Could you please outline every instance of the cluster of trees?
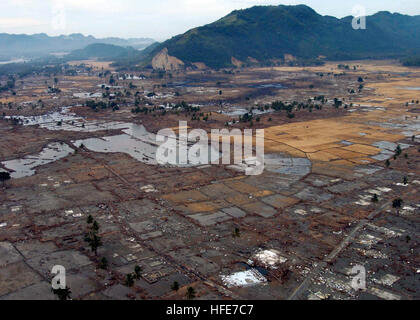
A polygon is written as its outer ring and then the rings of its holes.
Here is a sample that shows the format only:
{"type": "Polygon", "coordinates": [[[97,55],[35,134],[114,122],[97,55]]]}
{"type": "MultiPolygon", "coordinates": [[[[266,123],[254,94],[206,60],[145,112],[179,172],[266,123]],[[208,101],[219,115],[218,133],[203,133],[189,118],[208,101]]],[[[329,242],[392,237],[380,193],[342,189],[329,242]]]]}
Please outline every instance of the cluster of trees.
{"type": "MultiPolygon", "coordinates": [[[[262,112],[267,111],[271,109],[277,111],[286,111],[289,119],[293,119],[295,117],[295,113],[293,111],[305,110],[305,109],[311,112],[315,109],[316,110],[322,110],[324,104],[328,101],[325,96],[321,95],[320,96],[316,96],[312,99],[308,99],[307,102],[300,102],[296,101],[290,102],[285,102],[278,100],[266,105],[262,106],[252,107],[249,112],[239,117],[239,122],[250,122],[251,126],[254,119],[258,122],[261,120],[259,116],[255,117],[253,110],[256,109],[262,112]]],[[[343,101],[335,97],[334,102],[335,108],[339,108],[343,105],[343,101]]],[[[234,119],[232,123],[237,123],[234,119]]],[[[347,108],[347,104],[343,107],[347,108]]],[[[271,121],[271,118],[268,120],[271,121]]]]}
{"type": "MultiPolygon", "coordinates": [[[[153,114],[154,112],[161,111],[161,115],[165,115],[166,114],[166,110],[164,107],[160,106],[158,107],[154,106],[150,108],[145,106],[144,107],[140,107],[139,104],[136,104],[136,107],[131,109],[131,112],[136,114],[139,113],[144,113],[145,115],[149,114],[153,114]]],[[[154,115],[155,117],[155,114],[154,115]]]]}
{"type": "Polygon", "coordinates": [[[357,70],[357,67],[359,66],[354,65],[351,67],[348,65],[341,64],[337,65],[338,70],[339,69],[346,70],[354,69],[352,70],[357,70]]]}
{"type": "Polygon", "coordinates": [[[118,104],[114,101],[110,101],[107,103],[103,101],[100,101],[88,100],[85,102],[85,106],[95,111],[102,109],[102,110],[110,108],[114,111],[119,110],[119,108],[118,104]]]}
{"type": "Polygon", "coordinates": [[[130,287],[134,285],[135,280],[140,279],[141,277],[142,268],[140,266],[136,265],[134,268],[134,272],[126,275],[125,284],[130,287]]]}
{"type": "Polygon", "coordinates": [[[190,105],[184,101],[180,102],[182,103],[175,104],[172,108],[173,110],[177,110],[180,109],[188,114],[191,113],[199,112],[200,111],[200,107],[198,106],[194,106],[190,105]]]}
{"type": "Polygon", "coordinates": [[[418,56],[413,56],[402,59],[402,64],[405,66],[412,66],[417,67],[415,66],[420,66],[420,55],[416,55],[418,56]]]}
{"type": "Polygon", "coordinates": [[[67,64],[57,59],[49,56],[49,58],[38,59],[30,62],[22,63],[12,63],[8,64],[0,65],[0,76],[5,76],[14,75],[23,78],[30,75],[40,75],[49,76],[62,73],[63,70],[69,70],[73,69],[67,64]]]}
{"type": "Polygon", "coordinates": [[[99,235],[99,231],[100,227],[97,221],[93,219],[93,218],[90,214],[87,219],[88,229],[87,233],[85,235],[85,242],[87,242],[91,249],[93,253],[97,256],[97,251],[100,246],[102,246],[102,241],[100,236],[99,235]]]}
{"type": "Polygon", "coordinates": [[[350,70],[350,69],[349,65],[338,64],[340,65],[336,66],[339,68],[337,69],[349,70],[350,70]]]}
{"type": "Polygon", "coordinates": [[[5,85],[0,85],[0,92],[8,91],[9,90],[13,90],[15,87],[15,80],[14,76],[10,75],[5,85]]]}
{"type": "Polygon", "coordinates": [[[144,113],[146,116],[150,111],[150,113],[154,111],[153,110],[146,107],[141,107],[137,106],[137,107],[132,109],[131,112],[136,114],[139,113],[144,113]]]}
{"type": "Polygon", "coordinates": [[[294,101],[289,103],[287,102],[285,103],[281,101],[275,101],[268,107],[276,111],[282,111],[282,110],[286,111],[289,117],[289,118],[293,118],[293,110],[299,110],[303,109],[303,110],[307,109],[310,113],[314,109],[318,110],[322,110],[323,106],[326,102],[327,101],[324,96],[314,97],[314,101],[319,101],[322,103],[320,104],[314,104],[310,98],[307,102],[300,102],[294,101]]]}
{"type": "Polygon", "coordinates": [[[253,118],[254,118],[254,114],[251,112],[247,112],[249,113],[246,113],[241,116],[239,116],[239,122],[252,122],[253,118]]]}
{"type": "MultiPolygon", "coordinates": [[[[196,296],[196,292],[194,288],[190,286],[191,287],[188,287],[185,295],[186,299],[191,300],[193,300],[196,296]]],[[[174,291],[178,291],[180,288],[180,286],[178,282],[176,281],[175,280],[171,286],[171,289],[174,291]]]]}

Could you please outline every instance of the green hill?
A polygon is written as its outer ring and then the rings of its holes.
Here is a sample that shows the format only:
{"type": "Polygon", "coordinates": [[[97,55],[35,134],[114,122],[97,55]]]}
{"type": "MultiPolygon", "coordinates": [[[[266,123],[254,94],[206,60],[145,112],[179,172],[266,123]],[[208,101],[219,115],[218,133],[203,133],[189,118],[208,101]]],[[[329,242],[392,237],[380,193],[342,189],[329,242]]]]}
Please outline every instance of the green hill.
{"type": "Polygon", "coordinates": [[[279,6],[256,6],[248,9],[234,11],[216,22],[194,29],[165,41],[156,47],[145,59],[144,63],[150,63],[153,56],[164,48],[168,49],[169,54],[187,63],[202,62],[213,68],[228,67],[232,65],[232,57],[245,62],[251,58],[256,59],[260,62],[268,62],[283,58],[286,53],[302,59],[314,59],[321,55],[331,59],[387,58],[398,57],[420,52],[420,16],[409,16],[396,13],[382,12],[367,17],[367,28],[363,30],[353,30],[351,22],[353,17],[347,17],[340,19],[329,16],[321,16],[312,9],[304,5],[290,6],[279,6]]]}
{"type": "Polygon", "coordinates": [[[93,58],[114,60],[132,57],[139,57],[139,51],[131,47],[123,47],[114,45],[97,43],[99,44],[92,44],[85,47],[85,48],[73,51],[65,57],[68,60],[81,60],[93,58]]]}

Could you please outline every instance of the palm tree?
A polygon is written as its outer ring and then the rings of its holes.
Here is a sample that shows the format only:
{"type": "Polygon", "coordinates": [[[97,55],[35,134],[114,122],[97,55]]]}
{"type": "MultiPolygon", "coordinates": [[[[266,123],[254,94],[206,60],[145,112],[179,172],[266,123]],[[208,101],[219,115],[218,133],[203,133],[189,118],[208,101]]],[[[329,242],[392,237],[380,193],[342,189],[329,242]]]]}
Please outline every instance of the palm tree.
{"type": "Polygon", "coordinates": [[[128,287],[130,287],[134,285],[134,275],[130,273],[131,274],[127,274],[126,277],[126,282],[125,282],[128,287]]]}
{"type": "Polygon", "coordinates": [[[4,188],[5,181],[10,180],[11,178],[10,174],[11,173],[7,172],[2,171],[1,173],[0,171],[0,180],[2,183],[2,184],[4,188]]]}
{"type": "Polygon", "coordinates": [[[237,226],[234,230],[232,235],[234,238],[239,237],[240,237],[240,230],[237,226]]]}
{"type": "Polygon", "coordinates": [[[87,218],[87,223],[89,224],[93,223],[93,219],[92,215],[89,215],[87,218]]]}
{"type": "Polygon", "coordinates": [[[98,236],[96,232],[91,232],[87,234],[86,233],[85,240],[89,245],[91,248],[92,252],[94,252],[97,257],[97,250],[101,245],[102,247],[102,241],[100,236],[98,236]]]}
{"type": "Polygon", "coordinates": [[[101,269],[102,269],[106,270],[108,267],[108,262],[106,258],[104,257],[100,260],[99,267],[101,269]]]}
{"type": "Polygon", "coordinates": [[[100,237],[96,234],[94,234],[90,245],[93,252],[97,255],[97,250],[101,245],[102,247],[102,242],[100,237]]]}
{"type": "Polygon", "coordinates": [[[99,230],[99,223],[98,225],[97,221],[94,221],[92,225],[92,230],[96,232],[99,230]]]}
{"type": "Polygon", "coordinates": [[[180,286],[179,287],[179,283],[177,281],[173,281],[175,282],[171,285],[171,289],[175,291],[178,291],[180,286]]]}
{"type": "Polygon", "coordinates": [[[399,215],[399,210],[401,207],[403,203],[403,200],[399,198],[395,199],[394,199],[392,204],[393,208],[397,209],[397,215],[399,215]]]}
{"type": "Polygon", "coordinates": [[[193,300],[196,296],[195,295],[196,293],[194,288],[192,287],[188,287],[187,290],[186,294],[186,298],[189,300],[193,300]]]}
{"type": "Polygon", "coordinates": [[[66,287],[65,289],[60,289],[62,288],[56,289],[52,289],[53,293],[56,294],[59,300],[66,300],[71,299],[71,292],[70,288],[66,287]]]}
{"type": "Polygon", "coordinates": [[[137,279],[140,279],[141,275],[142,269],[140,266],[136,265],[134,269],[135,273],[137,279]]]}

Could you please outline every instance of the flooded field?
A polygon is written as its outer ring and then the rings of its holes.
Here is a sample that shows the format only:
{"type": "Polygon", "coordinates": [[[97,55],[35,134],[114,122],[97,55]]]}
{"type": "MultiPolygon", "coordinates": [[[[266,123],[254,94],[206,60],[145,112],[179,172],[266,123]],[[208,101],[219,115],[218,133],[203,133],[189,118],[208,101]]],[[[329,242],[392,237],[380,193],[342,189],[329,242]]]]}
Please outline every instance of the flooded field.
{"type": "Polygon", "coordinates": [[[11,171],[11,178],[20,178],[28,176],[35,174],[35,168],[39,166],[54,162],[66,157],[70,154],[74,152],[74,150],[66,144],[62,143],[52,143],[47,145],[39,154],[27,156],[21,159],[10,160],[2,162],[2,164],[5,168],[7,170],[11,171]]]}

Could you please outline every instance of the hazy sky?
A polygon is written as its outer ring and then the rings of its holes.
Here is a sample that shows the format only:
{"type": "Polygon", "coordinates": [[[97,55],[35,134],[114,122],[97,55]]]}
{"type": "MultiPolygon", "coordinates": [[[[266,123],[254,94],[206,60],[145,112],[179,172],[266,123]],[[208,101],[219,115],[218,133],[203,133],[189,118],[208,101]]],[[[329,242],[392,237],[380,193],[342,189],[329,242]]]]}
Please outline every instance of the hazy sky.
{"type": "Polygon", "coordinates": [[[367,15],[384,10],[413,15],[420,15],[420,0],[355,0],[340,1],[334,0],[282,1],[260,0],[0,0],[0,33],[26,33],[30,34],[43,32],[52,35],[76,33],[90,34],[99,37],[115,36],[127,38],[132,37],[150,37],[160,41],[186,31],[191,28],[215,21],[235,9],[240,9],[258,5],[299,4],[307,4],[321,14],[339,17],[352,15],[353,6],[360,5],[366,8],[367,15]]]}

